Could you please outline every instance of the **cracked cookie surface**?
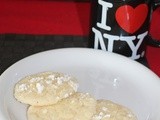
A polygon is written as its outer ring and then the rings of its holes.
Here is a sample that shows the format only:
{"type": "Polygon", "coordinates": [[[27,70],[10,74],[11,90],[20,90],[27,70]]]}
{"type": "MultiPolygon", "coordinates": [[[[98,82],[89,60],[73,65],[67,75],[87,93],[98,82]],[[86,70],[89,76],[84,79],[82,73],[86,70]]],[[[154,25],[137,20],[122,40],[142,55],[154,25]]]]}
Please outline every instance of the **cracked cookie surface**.
{"type": "Polygon", "coordinates": [[[23,103],[35,106],[38,106],[51,105],[56,103],[62,99],[66,98],[75,93],[76,91],[77,93],[78,84],[77,80],[73,77],[68,75],[56,72],[41,72],[43,73],[39,73],[31,75],[21,79],[15,86],[14,91],[14,95],[17,100],[23,103]]]}

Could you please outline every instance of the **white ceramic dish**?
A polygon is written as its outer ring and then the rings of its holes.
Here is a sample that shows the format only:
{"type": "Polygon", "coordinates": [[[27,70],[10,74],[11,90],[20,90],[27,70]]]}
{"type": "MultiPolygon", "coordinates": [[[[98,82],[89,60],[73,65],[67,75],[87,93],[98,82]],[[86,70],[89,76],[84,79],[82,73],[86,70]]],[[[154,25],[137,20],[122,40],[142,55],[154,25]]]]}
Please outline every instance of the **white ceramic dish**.
{"type": "Polygon", "coordinates": [[[1,75],[0,80],[0,120],[27,120],[26,115],[26,110],[27,106],[16,101],[13,96],[13,90],[15,83],[25,76],[39,72],[48,71],[55,71],[70,74],[78,78],[80,84],[79,91],[88,92],[92,94],[98,99],[108,99],[126,106],[132,110],[138,116],[138,120],[160,120],[160,80],[158,76],[142,65],[125,57],[119,55],[97,50],[81,48],[70,48],[66,49],[60,49],[48,51],[36,54],[23,59],[16,63],[10,67],[1,75]]]}

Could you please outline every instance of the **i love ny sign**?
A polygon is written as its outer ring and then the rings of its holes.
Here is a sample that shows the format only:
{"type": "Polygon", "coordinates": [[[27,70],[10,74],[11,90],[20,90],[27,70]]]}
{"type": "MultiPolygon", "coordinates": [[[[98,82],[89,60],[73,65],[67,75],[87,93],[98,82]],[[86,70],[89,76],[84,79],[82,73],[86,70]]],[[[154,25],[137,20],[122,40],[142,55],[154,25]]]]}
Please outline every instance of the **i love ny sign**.
{"type": "MultiPolygon", "coordinates": [[[[128,4],[124,4],[118,7],[114,11],[114,13],[109,13],[114,9],[114,4],[106,1],[100,0],[98,0],[98,5],[101,11],[99,12],[101,13],[99,18],[96,22],[95,26],[92,27],[92,31],[94,34],[94,48],[99,49],[99,45],[102,50],[113,52],[117,44],[114,44],[119,41],[124,43],[125,42],[129,48],[131,52],[130,56],[129,57],[135,60],[138,59],[144,55],[144,51],[139,51],[139,49],[144,39],[147,35],[148,33],[148,29],[139,31],[140,28],[145,25],[146,20],[149,15],[149,8],[147,4],[145,3],[141,3],[135,6],[130,5],[128,4]],[[110,19],[111,14],[115,22],[108,22],[110,19]],[[116,27],[115,29],[115,24],[117,25],[116,27]],[[125,35],[124,35],[121,33],[125,33],[125,35]],[[116,31],[120,30],[119,31],[119,32],[116,31]],[[137,33],[138,30],[139,32],[137,33]]],[[[119,48],[122,46],[118,46],[119,48]]]]}

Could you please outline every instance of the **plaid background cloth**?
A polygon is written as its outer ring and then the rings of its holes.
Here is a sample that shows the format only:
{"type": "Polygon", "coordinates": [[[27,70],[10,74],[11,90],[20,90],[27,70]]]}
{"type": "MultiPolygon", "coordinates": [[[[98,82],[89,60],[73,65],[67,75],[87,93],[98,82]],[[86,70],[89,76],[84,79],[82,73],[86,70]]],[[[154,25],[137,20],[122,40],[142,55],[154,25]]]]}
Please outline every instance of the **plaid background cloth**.
{"type": "MultiPolygon", "coordinates": [[[[29,1],[23,0],[9,1],[5,0],[0,2],[0,74],[8,67],[12,64],[21,59],[29,55],[46,50],[59,48],[70,47],[87,47],[89,28],[90,19],[89,21],[90,14],[90,4],[89,0],[76,2],[78,0],[64,0],[58,1],[46,0],[48,1],[39,0],[29,1]]],[[[147,50],[147,54],[146,54],[150,68],[158,75],[160,76],[160,49],[150,46],[148,46],[147,50]]],[[[156,39],[160,40],[160,8],[153,12],[150,33],[156,39]]]]}

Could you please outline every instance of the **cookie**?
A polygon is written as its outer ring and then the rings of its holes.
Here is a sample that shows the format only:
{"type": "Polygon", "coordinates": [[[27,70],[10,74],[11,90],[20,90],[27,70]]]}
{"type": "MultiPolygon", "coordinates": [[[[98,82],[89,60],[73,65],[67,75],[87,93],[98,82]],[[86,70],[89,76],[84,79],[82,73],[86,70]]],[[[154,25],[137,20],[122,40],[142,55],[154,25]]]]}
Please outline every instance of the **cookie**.
{"type": "Polygon", "coordinates": [[[61,100],[61,99],[66,98],[73,94],[77,91],[78,85],[78,84],[77,80],[73,77],[62,73],[54,72],[41,72],[43,73],[39,73],[28,76],[22,79],[15,85],[14,90],[14,95],[17,100],[23,103],[35,106],[39,106],[50,105],[54,104],[61,100]]]}
{"type": "Polygon", "coordinates": [[[94,114],[91,120],[137,120],[136,116],[127,108],[123,106],[120,105],[108,100],[98,100],[97,103],[96,110],[96,114],[94,114]]]}
{"type": "Polygon", "coordinates": [[[28,117],[28,120],[90,120],[93,115],[96,111],[96,101],[92,96],[87,93],[75,93],[75,94],[67,98],[62,100],[56,104],[49,106],[30,106],[27,113],[28,117]]]}

